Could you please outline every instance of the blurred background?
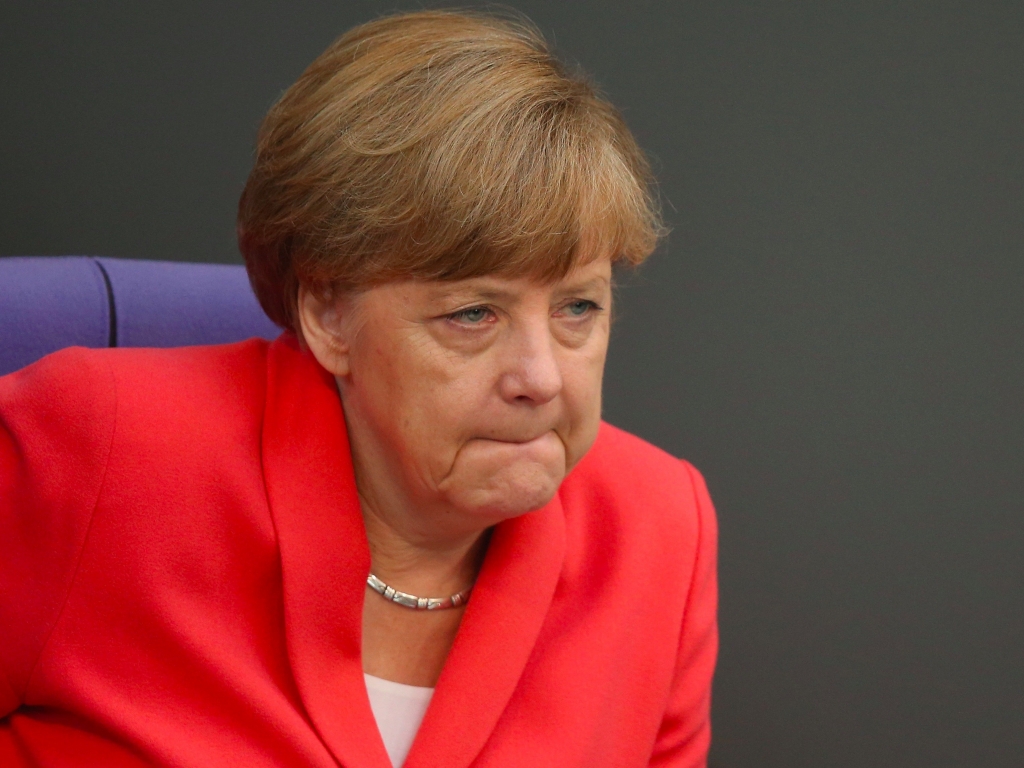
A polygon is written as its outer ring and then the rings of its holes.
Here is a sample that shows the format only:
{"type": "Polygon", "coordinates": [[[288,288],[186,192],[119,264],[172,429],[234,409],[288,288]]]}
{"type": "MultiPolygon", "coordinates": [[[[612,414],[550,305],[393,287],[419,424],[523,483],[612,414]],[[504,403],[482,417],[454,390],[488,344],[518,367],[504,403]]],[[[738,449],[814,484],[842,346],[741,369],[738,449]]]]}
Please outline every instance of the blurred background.
{"type": "MultiPolygon", "coordinates": [[[[537,22],[565,59],[583,66],[619,107],[653,160],[672,236],[638,273],[623,277],[606,384],[606,419],[696,463],[706,476],[720,517],[721,655],[715,686],[713,765],[718,768],[1013,767],[1024,765],[1024,116],[1024,2],[841,2],[523,1],[514,5],[537,22]]],[[[437,6],[431,2],[182,0],[172,3],[6,1],[0,8],[0,255],[80,254],[238,264],[233,218],[262,114],[313,58],[344,29],[385,12],[437,6]]]]}

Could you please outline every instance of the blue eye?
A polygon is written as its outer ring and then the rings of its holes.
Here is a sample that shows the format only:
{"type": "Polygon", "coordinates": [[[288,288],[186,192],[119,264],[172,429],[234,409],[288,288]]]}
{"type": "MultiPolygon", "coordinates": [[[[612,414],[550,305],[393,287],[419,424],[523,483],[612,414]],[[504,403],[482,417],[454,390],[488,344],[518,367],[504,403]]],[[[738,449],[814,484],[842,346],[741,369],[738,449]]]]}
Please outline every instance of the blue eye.
{"type": "Polygon", "coordinates": [[[459,312],[452,315],[453,319],[473,324],[481,323],[488,315],[488,310],[483,307],[473,307],[459,312]]]}
{"type": "Polygon", "coordinates": [[[577,317],[583,316],[596,307],[594,302],[586,300],[577,300],[567,305],[565,309],[571,315],[577,317]]]}

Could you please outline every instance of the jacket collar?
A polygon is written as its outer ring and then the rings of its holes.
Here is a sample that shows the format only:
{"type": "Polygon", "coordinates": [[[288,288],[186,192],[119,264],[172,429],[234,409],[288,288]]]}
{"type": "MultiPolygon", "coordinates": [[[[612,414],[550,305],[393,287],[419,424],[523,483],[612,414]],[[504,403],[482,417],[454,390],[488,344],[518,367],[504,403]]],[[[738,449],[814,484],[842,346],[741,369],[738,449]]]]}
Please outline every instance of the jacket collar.
{"type": "MultiPolygon", "coordinates": [[[[265,484],[280,549],[287,651],[299,694],[314,727],[337,761],[348,768],[388,768],[389,763],[368,701],[361,664],[362,609],[370,558],[354,479],[344,417],[334,379],[287,333],[271,345],[268,355],[268,383],[262,447],[265,484]]],[[[563,510],[557,497],[543,509],[500,524],[493,533],[485,560],[430,706],[408,758],[406,767],[442,765],[459,768],[469,765],[479,753],[508,702],[531,653],[553,597],[564,555],[565,536],[563,510]]]]}

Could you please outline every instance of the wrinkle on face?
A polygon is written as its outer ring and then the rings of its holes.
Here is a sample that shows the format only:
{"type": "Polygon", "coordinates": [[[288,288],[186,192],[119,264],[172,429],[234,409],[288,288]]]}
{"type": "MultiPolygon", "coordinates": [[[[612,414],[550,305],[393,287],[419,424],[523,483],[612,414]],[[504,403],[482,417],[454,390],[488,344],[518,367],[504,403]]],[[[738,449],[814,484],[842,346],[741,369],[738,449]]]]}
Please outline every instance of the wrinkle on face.
{"type": "Polygon", "coordinates": [[[359,315],[358,332],[349,334],[348,374],[338,378],[355,457],[359,456],[357,479],[362,494],[371,501],[388,498],[426,516],[459,516],[491,523],[545,504],[595,439],[600,418],[601,382],[608,339],[611,295],[610,260],[599,258],[556,283],[543,284],[524,279],[486,277],[454,282],[399,282],[368,289],[354,301],[359,315]],[[567,302],[578,308],[592,303],[601,309],[575,315],[566,310],[567,302]],[[470,310],[486,319],[478,324],[452,317],[470,310]]]}

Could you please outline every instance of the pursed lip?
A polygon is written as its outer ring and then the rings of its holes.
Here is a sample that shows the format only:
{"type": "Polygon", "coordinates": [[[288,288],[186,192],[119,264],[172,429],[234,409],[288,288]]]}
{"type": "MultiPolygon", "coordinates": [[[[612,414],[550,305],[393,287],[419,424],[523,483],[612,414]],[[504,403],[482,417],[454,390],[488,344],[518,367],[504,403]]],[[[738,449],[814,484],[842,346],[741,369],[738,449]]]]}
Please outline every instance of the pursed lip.
{"type": "Polygon", "coordinates": [[[525,445],[539,440],[550,434],[554,430],[547,430],[535,436],[523,439],[480,436],[475,439],[508,444],[519,445],[525,445]]]}

